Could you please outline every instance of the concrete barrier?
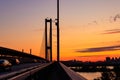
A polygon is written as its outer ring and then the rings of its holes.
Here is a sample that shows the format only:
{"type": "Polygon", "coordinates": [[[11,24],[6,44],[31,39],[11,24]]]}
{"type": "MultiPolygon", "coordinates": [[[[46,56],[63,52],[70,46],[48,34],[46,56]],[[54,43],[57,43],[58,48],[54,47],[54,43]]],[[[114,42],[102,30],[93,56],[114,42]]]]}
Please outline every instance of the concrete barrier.
{"type": "Polygon", "coordinates": [[[75,72],[66,66],[64,64],[60,63],[61,66],[65,71],[72,80],[88,80],[86,79],[75,72]]]}

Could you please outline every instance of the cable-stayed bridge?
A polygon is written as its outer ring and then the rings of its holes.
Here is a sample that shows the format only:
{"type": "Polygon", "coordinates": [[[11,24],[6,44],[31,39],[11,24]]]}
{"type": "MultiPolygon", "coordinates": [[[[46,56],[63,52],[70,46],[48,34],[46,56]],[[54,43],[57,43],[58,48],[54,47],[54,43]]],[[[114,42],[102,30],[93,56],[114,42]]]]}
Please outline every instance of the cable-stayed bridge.
{"type": "MultiPolygon", "coordinates": [[[[37,56],[33,55],[30,53],[24,53],[24,52],[11,49],[3,47],[0,47],[0,59],[6,59],[11,60],[18,59],[20,60],[20,64],[14,65],[12,65],[12,67],[11,71],[1,72],[0,70],[0,80],[86,80],[85,78],[79,75],[75,72],[71,70],[60,62],[56,61],[58,62],[51,62],[53,61],[49,58],[51,58],[49,53],[44,57],[46,58],[44,58],[37,56]],[[46,57],[47,55],[47,59],[46,57]]],[[[49,47],[48,49],[50,49],[49,47]]]]}
{"type": "Polygon", "coordinates": [[[19,51],[3,47],[0,47],[0,58],[3,59],[10,59],[8,60],[16,59],[20,61],[20,64],[14,65],[12,66],[11,71],[5,72],[1,72],[0,75],[0,80],[88,80],[83,77],[79,75],[60,62],[60,47],[59,42],[60,44],[59,38],[60,40],[59,27],[59,0],[57,0],[57,17],[54,22],[56,26],[56,30],[57,34],[56,36],[57,42],[57,60],[56,62],[53,62],[52,55],[53,57],[53,44],[52,46],[53,38],[52,36],[53,32],[52,30],[53,26],[53,22],[52,18],[46,18],[45,21],[45,31],[41,48],[42,49],[40,53],[45,56],[44,58],[37,56],[36,56],[32,54],[32,50],[30,48],[30,53],[26,53],[22,50],[23,51],[19,51]]]}
{"type": "MultiPolygon", "coordinates": [[[[52,55],[53,57],[52,38],[53,40],[52,36],[53,30],[52,32],[53,28],[52,30],[52,24],[53,22],[51,18],[50,19],[46,18],[45,21],[45,31],[42,44],[41,45],[41,49],[43,49],[39,52],[43,55],[43,54],[45,55],[44,58],[37,56],[33,55],[32,50],[31,48],[29,53],[25,53],[24,50],[18,51],[13,49],[2,47],[0,47],[0,59],[14,60],[18,59],[20,62],[20,64],[14,65],[13,63],[11,71],[5,72],[1,72],[0,75],[0,80],[86,80],[85,78],[79,75],[75,72],[71,70],[63,64],[61,63],[59,59],[61,58],[57,58],[57,61],[55,62],[53,62],[52,55]]],[[[58,25],[57,21],[55,24],[58,25]]],[[[57,37],[59,37],[58,35],[57,37]]],[[[58,55],[57,57],[59,57],[58,55]]]]}

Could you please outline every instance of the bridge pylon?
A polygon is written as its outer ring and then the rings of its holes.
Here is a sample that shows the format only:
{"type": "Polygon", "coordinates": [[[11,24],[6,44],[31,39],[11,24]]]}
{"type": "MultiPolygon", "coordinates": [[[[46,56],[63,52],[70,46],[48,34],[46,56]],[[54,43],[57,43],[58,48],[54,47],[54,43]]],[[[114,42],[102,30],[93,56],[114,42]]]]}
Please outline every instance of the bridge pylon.
{"type": "Polygon", "coordinates": [[[45,21],[45,59],[51,61],[52,63],[52,19],[51,18],[49,19],[46,18],[45,21]],[[49,24],[49,25],[48,26],[48,24],[49,24]]]}

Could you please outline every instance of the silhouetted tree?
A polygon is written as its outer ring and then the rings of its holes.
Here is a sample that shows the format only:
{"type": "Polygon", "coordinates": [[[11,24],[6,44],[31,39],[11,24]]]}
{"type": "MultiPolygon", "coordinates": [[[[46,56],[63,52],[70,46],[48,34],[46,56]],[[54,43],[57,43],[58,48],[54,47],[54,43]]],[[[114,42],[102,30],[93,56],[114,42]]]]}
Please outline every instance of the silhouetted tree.
{"type": "Polygon", "coordinates": [[[102,72],[101,75],[103,75],[99,78],[93,79],[96,80],[115,80],[115,73],[110,71],[111,72],[102,72]]]}
{"type": "Polygon", "coordinates": [[[115,76],[114,72],[102,72],[102,75],[101,80],[115,80],[115,76]]]}
{"type": "Polygon", "coordinates": [[[114,66],[114,69],[113,69],[116,75],[116,76],[115,80],[120,80],[120,66],[114,66]]]}

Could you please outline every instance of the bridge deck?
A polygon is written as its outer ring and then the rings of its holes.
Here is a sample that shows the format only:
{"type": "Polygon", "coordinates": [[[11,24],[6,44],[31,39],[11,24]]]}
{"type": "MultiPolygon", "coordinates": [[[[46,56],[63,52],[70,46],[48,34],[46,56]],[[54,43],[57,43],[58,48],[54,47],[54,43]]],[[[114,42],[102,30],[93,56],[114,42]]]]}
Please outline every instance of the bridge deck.
{"type": "Polygon", "coordinates": [[[21,71],[16,71],[14,72],[0,77],[0,80],[88,80],[83,77],[79,75],[75,72],[70,69],[61,63],[55,62],[53,63],[49,63],[41,64],[37,66],[32,67],[20,70],[21,71]]]}
{"type": "Polygon", "coordinates": [[[73,72],[66,68],[68,67],[65,66],[61,63],[54,62],[54,63],[44,68],[37,72],[33,75],[28,77],[28,78],[25,79],[28,80],[32,80],[30,79],[35,80],[87,80],[81,76],[77,75],[75,72],[73,72]]]}

